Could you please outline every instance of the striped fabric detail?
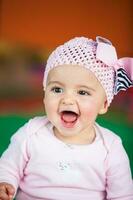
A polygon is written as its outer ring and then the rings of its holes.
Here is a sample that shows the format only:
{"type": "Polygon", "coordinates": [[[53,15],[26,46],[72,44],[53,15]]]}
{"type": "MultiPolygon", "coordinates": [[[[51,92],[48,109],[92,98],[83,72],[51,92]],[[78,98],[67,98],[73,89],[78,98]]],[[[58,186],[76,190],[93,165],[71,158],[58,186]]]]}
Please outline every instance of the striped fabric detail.
{"type": "Polygon", "coordinates": [[[114,94],[116,94],[121,90],[126,90],[131,87],[133,87],[133,81],[128,77],[127,73],[123,68],[119,68],[116,72],[116,77],[114,90],[114,94]]]}

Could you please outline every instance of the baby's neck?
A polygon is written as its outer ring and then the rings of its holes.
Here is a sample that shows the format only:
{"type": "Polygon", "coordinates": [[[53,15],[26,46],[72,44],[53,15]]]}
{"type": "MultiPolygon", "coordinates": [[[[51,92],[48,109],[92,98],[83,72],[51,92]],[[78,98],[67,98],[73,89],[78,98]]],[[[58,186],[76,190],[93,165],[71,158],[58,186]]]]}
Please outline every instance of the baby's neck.
{"type": "Polygon", "coordinates": [[[93,127],[90,132],[87,133],[89,134],[82,135],[82,132],[81,135],[77,135],[79,134],[72,136],[64,136],[61,134],[60,134],[58,130],[54,127],[53,130],[55,137],[56,137],[63,142],[67,144],[79,145],[83,145],[92,144],[94,141],[96,137],[95,129],[93,127]]]}

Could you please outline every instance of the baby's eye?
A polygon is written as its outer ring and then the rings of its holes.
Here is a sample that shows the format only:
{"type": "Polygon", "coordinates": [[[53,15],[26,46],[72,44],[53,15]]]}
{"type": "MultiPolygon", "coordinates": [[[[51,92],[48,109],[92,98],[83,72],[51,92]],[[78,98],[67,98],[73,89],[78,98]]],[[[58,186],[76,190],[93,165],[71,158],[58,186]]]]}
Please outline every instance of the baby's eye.
{"type": "Polygon", "coordinates": [[[53,91],[55,93],[62,93],[63,91],[63,89],[59,87],[54,87],[50,90],[53,91]]]}
{"type": "Polygon", "coordinates": [[[86,96],[90,95],[90,93],[86,91],[82,90],[78,91],[78,94],[82,95],[86,95],[86,96]]]}

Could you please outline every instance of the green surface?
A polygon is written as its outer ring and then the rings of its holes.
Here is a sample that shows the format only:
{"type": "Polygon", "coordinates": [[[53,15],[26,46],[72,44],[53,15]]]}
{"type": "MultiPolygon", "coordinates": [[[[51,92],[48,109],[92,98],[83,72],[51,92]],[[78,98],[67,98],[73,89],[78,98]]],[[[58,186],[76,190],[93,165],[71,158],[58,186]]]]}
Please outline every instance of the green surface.
{"type": "MultiPolygon", "coordinates": [[[[132,125],[127,122],[126,115],[121,115],[121,113],[114,113],[110,113],[108,114],[103,116],[99,118],[98,119],[97,121],[103,126],[109,128],[109,129],[114,131],[115,133],[121,137],[122,141],[127,153],[130,160],[132,175],[133,173],[133,125],[132,125]]],[[[29,118],[32,118],[29,116],[25,116],[19,115],[21,116],[15,115],[7,115],[3,116],[0,116],[0,156],[2,153],[7,147],[10,141],[10,138],[13,133],[26,122],[27,122],[29,118]]]]}

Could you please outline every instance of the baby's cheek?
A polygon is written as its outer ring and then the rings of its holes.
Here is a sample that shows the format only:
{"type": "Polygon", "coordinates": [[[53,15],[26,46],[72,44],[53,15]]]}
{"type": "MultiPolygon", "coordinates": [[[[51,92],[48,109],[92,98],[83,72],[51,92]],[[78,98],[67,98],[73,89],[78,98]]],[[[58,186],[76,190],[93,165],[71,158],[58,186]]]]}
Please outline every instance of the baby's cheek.
{"type": "Polygon", "coordinates": [[[94,113],[93,109],[88,109],[90,110],[87,109],[85,110],[84,111],[84,115],[88,117],[90,117],[94,115],[94,113]]]}
{"type": "Polygon", "coordinates": [[[96,106],[93,104],[86,104],[88,105],[84,105],[82,108],[82,113],[85,117],[90,118],[95,118],[96,114],[97,116],[96,106]]]}
{"type": "Polygon", "coordinates": [[[46,101],[45,105],[45,109],[46,111],[51,113],[52,111],[52,113],[55,112],[56,108],[57,107],[53,104],[51,103],[47,103],[46,101]]]}

